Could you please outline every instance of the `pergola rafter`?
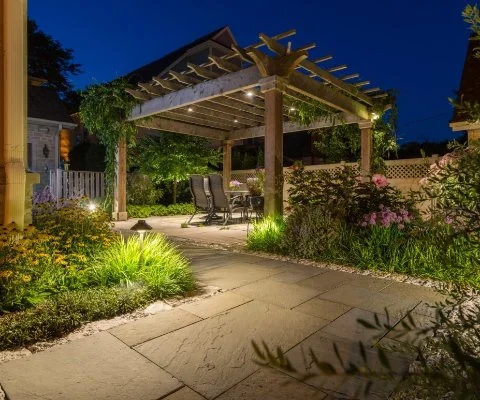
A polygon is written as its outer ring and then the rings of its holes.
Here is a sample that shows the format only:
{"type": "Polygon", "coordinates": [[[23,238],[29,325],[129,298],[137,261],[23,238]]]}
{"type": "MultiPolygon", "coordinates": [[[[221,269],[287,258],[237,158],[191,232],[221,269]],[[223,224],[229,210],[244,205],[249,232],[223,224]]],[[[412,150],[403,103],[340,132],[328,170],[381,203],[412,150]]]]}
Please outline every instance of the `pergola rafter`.
{"type": "MultiPolygon", "coordinates": [[[[283,184],[282,176],[283,133],[325,128],[342,123],[356,123],[360,125],[362,134],[362,147],[371,147],[370,132],[372,109],[375,99],[388,95],[377,87],[369,88],[370,80],[359,80],[359,74],[355,73],[339,76],[334,74],[347,69],[347,65],[343,64],[322,68],[323,64],[333,59],[332,55],[325,55],[309,61],[307,52],[315,48],[315,44],[308,44],[293,50],[290,41],[285,46],[280,41],[295,34],[295,29],[273,36],[259,35],[260,42],[243,48],[233,45],[231,51],[221,57],[210,55],[207,62],[200,64],[187,63],[186,71],[171,71],[161,76],[153,76],[151,82],[138,83],[138,89],[127,91],[142,102],[132,110],[130,118],[137,126],[221,140],[224,144],[224,180],[227,185],[230,177],[229,167],[233,141],[265,136],[265,165],[266,173],[265,196],[266,212],[270,214],[283,211],[282,192],[278,187],[283,184]],[[305,103],[332,113],[332,117],[326,117],[307,126],[302,126],[290,120],[295,108],[291,104],[305,103]],[[261,51],[264,46],[268,52],[261,51]]],[[[372,153],[370,148],[362,148],[362,168],[368,172],[370,160],[364,158],[372,153]]]]}

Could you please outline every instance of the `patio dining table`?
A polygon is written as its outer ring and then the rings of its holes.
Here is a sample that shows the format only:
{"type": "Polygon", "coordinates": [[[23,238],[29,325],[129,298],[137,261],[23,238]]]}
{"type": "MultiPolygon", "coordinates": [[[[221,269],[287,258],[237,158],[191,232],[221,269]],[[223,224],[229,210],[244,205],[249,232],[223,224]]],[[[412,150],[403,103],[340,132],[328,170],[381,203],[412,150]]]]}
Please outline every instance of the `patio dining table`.
{"type": "Polygon", "coordinates": [[[226,190],[224,191],[225,193],[228,197],[230,201],[236,197],[238,196],[241,203],[243,207],[243,218],[241,219],[244,219],[246,215],[246,211],[248,207],[247,201],[247,197],[250,193],[249,190],[245,189],[239,189],[237,190],[226,190]]]}

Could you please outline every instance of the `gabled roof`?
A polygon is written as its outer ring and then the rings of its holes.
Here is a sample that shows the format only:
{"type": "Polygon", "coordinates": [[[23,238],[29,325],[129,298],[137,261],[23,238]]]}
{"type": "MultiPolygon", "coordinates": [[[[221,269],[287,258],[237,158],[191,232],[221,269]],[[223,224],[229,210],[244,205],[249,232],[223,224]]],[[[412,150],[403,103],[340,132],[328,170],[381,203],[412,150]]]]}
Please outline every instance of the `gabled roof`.
{"type": "Polygon", "coordinates": [[[228,26],[224,26],[201,37],[158,59],[131,72],[126,75],[131,82],[135,84],[139,82],[146,81],[159,74],[174,63],[185,54],[188,50],[208,41],[212,41],[224,47],[230,48],[231,44],[235,43],[235,40],[228,26]]]}
{"type": "MultiPolygon", "coordinates": [[[[480,102],[480,58],[475,57],[475,49],[480,47],[480,41],[476,40],[472,40],[473,34],[470,38],[459,88],[457,95],[457,102],[463,101],[474,102],[480,102]]],[[[455,108],[452,123],[459,122],[463,122],[468,119],[466,115],[459,110],[455,108]]]]}
{"type": "Polygon", "coordinates": [[[53,121],[61,123],[61,122],[73,124],[73,120],[68,113],[65,106],[59,98],[55,90],[52,88],[42,86],[30,85],[28,87],[28,117],[53,121]]]}

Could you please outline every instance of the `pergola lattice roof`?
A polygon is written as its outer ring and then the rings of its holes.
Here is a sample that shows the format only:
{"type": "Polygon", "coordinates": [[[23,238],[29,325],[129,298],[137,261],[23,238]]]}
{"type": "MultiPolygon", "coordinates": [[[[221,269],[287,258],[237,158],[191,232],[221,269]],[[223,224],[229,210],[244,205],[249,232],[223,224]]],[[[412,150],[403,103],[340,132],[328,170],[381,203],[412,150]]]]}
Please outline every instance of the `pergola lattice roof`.
{"type": "Polygon", "coordinates": [[[308,59],[308,51],[314,48],[315,44],[305,45],[291,52],[291,42],[284,46],[281,41],[295,34],[295,29],[273,36],[259,34],[260,42],[244,48],[232,45],[232,51],[222,57],[210,56],[208,62],[201,65],[188,64],[188,70],[182,72],[170,71],[168,78],[155,76],[148,82],[138,84],[139,89],[127,91],[142,102],[132,110],[130,119],[135,121],[138,126],[223,140],[237,140],[265,135],[265,101],[263,91],[268,84],[268,77],[280,77],[284,96],[283,122],[284,133],[330,126],[336,122],[329,117],[306,127],[290,121],[292,103],[303,102],[315,105],[322,104],[325,109],[342,115],[342,123],[355,123],[371,120],[371,109],[375,99],[387,96],[379,87],[365,88],[371,81],[361,81],[358,74],[350,74],[339,77],[334,74],[347,69],[346,65],[325,69],[318,65],[334,57],[325,56],[312,60],[308,59]],[[263,46],[267,51],[259,51],[263,46]]]}

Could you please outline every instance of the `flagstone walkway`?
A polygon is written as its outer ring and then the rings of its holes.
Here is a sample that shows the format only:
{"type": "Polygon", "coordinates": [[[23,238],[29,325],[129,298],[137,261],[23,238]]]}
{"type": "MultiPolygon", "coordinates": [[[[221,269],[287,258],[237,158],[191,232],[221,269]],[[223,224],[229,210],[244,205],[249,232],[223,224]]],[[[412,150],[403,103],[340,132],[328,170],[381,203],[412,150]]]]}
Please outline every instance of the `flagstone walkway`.
{"type": "MultiPolygon", "coordinates": [[[[349,398],[364,381],[357,378],[345,381],[338,378],[316,379],[303,383],[284,373],[260,367],[252,361],[253,351],[251,341],[264,341],[273,349],[279,345],[300,371],[308,371],[313,365],[307,349],[312,348],[321,360],[336,363],[332,342],[337,343],[340,352],[346,361],[358,361],[358,340],[370,340],[373,333],[356,323],[357,318],[372,319],[375,311],[385,320],[384,307],[388,307],[392,318],[399,322],[410,309],[421,322],[428,319],[429,309],[423,305],[440,299],[440,295],[427,288],[392,281],[221,250],[184,244],[181,248],[192,261],[192,267],[200,283],[221,288],[219,293],[211,297],[179,306],[54,348],[25,358],[0,364],[0,383],[10,400],[89,400],[94,399],[157,400],[246,399],[279,400],[349,398]]],[[[385,399],[395,387],[393,383],[380,382],[374,385],[368,399],[385,399]]],[[[407,356],[394,356],[393,361],[397,369],[404,370],[410,361],[407,356]]],[[[376,351],[370,347],[367,351],[375,365],[376,351]]],[[[387,334],[382,341],[391,341],[387,334]]]]}

